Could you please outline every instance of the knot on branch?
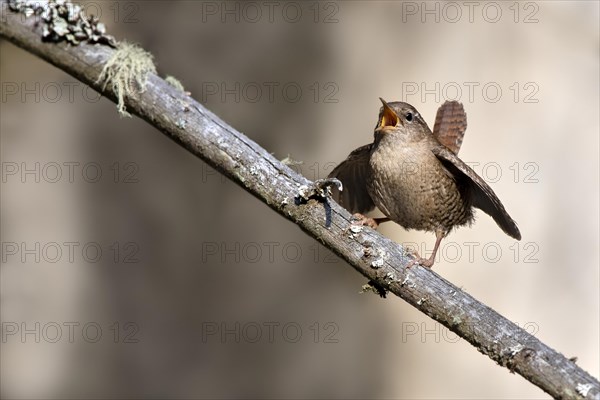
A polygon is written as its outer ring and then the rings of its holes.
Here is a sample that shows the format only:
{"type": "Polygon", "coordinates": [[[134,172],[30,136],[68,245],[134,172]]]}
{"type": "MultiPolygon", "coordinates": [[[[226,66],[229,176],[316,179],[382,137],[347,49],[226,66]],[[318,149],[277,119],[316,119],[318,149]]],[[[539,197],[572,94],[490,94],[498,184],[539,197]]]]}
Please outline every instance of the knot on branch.
{"type": "Polygon", "coordinates": [[[295,198],[296,205],[305,204],[308,200],[313,199],[320,201],[328,202],[328,199],[332,196],[331,187],[336,186],[341,192],[343,188],[342,182],[336,178],[317,179],[312,185],[303,185],[299,187],[297,196],[295,198]]]}
{"type": "Polygon", "coordinates": [[[340,192],[343,188],[342,182],[335,178],[318,179],[311,185],[303,185],[298,188],[297,194],[294,198],[294,203],[298,206],[307,203],[311,198],[323,203],[325,208],[326,220],[325,226],[329,228],[331,224],[331,207],[329,200],[332,194],[331,190],[331,186],[336,186],[340,192]]]}

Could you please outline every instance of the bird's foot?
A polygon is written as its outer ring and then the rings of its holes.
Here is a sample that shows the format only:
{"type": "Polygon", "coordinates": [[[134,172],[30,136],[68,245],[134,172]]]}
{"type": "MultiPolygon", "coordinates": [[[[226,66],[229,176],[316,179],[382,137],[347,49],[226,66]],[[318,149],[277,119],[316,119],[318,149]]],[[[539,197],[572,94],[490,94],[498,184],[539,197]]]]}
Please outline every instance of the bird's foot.
{"type": "Polygon", "coordinates": [[[431,255],[428,259],[425,259],[420,256],[417,251],[410,252],[414,258],[407,266],[407,269],[411,267],[415,264],[421,265],[427,268],[432,268],[433,264],[434,264],[436,255],[442,239],[446,236],[447,232],[446,230],[437,229],[436,232],[436,240],[433,251],[431,255]]]}
{"type": "Polygon", "coordinates": [[[359,213],[355,213],[354,215],[353,213],[353,220],[352,224],[357,225],[365,226],[365,225],[375,230],[378,227],[379,223],[376,219],[364,216],[364,215],[359,213]]]}
{"type": "Polygon", "coordinates": [[[411,254],[414,258],[409,263],[406,267],[407,269],[412,267],[413,265],[418,264],[424,267],[428,268],[432,268],[432,267],[435,262],[435,252],[430,258],[426,259],[421,257],[418,253],[419,252],[413,251],[415,252],[410,252],[411,254]]]}
{"type": "Polygon", "coordinates": [[[353,216],[353,224],[355,225],[368,226],[373,229],[377,229],[380,224],[386,222],[390,221],[390,219],[386,217],[380,218],[373,218],[367,217],[359,213],[354,213],[353,216]]]}

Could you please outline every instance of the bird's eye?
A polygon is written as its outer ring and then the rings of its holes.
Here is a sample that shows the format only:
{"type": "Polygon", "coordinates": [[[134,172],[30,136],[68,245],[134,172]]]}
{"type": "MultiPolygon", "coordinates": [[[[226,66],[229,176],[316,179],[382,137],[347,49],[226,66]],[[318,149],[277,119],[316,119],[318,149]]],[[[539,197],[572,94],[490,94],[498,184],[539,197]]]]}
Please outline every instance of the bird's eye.
{"type": "Polygon", "coordinates": [[[408,112],[405,116],[406,120],[409,122],[411,122],[413,119],[413,114],[410,112],[408,112]]]}

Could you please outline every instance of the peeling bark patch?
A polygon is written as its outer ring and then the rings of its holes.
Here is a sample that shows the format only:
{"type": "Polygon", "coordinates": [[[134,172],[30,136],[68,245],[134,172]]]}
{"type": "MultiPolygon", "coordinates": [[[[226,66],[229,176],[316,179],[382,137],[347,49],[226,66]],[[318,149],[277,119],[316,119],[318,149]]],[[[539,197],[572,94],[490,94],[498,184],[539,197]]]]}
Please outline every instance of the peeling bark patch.
{"type": "Polygon", "coordinates": [[[591,384],[584,384],[578,383],[576,387],[577,393],[586,398],[589,392],[593,387],[593,385],[591,384]]]}
{"type": "Polygon", "coordinates": [[[104,24],[98,21],[100,20],[93,16],[87,17],[80,6],[69,1],[63,0],[9,0],[8,4],[11,11],[21,13],[28,17],[34,15],[39,16],[43,22],[43,27],[42,40],[50,42],[57,42],[66,41],[72,45],[76,46],[85,41],[92,44],[97,43],[104,44],[114,48],[118,45],[116,41],[112,36],[106,34],[106,29],[104,24]]]}

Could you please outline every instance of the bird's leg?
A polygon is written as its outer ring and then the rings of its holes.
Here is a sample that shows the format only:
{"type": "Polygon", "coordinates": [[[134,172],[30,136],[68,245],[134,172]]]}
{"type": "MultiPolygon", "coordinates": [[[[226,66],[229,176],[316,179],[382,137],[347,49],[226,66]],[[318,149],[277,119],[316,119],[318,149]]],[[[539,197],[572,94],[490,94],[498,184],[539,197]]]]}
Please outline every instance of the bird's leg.
{"type": "Polygon", "coordinates": [[[425,267],[430,268],[432,267],[435,261],[435,257],[442,239],[446,236],[447,232],[440,230],[436,230],[436,240],[433,251],[430,257],[427,259],[422,258],[417,251],[413,252],[414,259],[407,265],[407,269],[411,267],[415,264],[419,264],[425,267]]]}
{"type": "Polygon", "coordinates": [[[357,225],[365,225],[370,227],[373,229],[377,229],[378,225],[382,223],[390,221],[390,219],[386,217],[382,218],[373,218],[367,217],[362,214],[358,213],[353,214],[354,222],[357,225]]]}

